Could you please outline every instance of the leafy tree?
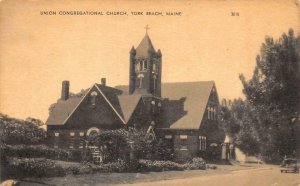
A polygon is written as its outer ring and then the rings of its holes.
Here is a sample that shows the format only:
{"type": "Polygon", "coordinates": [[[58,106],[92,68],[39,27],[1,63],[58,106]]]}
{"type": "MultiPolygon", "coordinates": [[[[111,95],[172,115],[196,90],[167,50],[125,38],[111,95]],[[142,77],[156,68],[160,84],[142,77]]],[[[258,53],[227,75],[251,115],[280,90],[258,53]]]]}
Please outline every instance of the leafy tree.
{"type": "Polygon", "coordinates": [[[146,132],[141,130],[137,130],[133,128],[126,129],[110,130],[101,132],[98,136],[94,136],[89,139],[90,145],[95,145],[99,147],[103,154],[107,157],[106,161],[115,161],[120,158],[125,160],[130,157],[128,157],[131,150],[133,150],[136,159],[163,159],[170,155],[168,150],[167,145],[160,141],[152,141],[154,142],[149,141],[147,137],[146,132]]]}
{"type": "MultiPolygon", "coordinates": [[[[271,159],[275,160],[286,155],[293,154],[300,141],[297,137],[300,132],[292,118],[295,118],[299,113],[300,72],[300,57],[299,55],[300,37],[295,37],[292,29],[290,29],[287,35],[284,33],[280,39],[275,41],[272,37],[267,37],[261,47],[260,55],[257,56],[256,61],[256,66],[252,78],[247,81],[243,75],[240,75],[240,79],[243,85],[243,91],[246,97],[246,102],[248,102],[250,107],[251,113],[252,126],[258,135],[257,141],[260,145],[260,151],[262,155],[271,159]]],[[[241,129],[243,133],[247,129],[241,129]]],[[[246,136],[240,136],[240,140],[246,136]]]]}
{"type": "Polygon", "coordinates": [[[42,129],[38,127],[42,123],[38,122],[41,120],[30,118],[32,119],[26,121],[13,118],[6,116],[8,115],[0,114],[0,135],[1,141],[2,143],[13,144],[36,144],[41,143],[45,139],[46,135],[45,131],[42,129]]]}
{"type": "Polygon", "coordinates": [[[221,107],[220,121],[224,128],[227,134],[233,138],[233,142],[242,150],[250,155],[254,155],[259,153],[258,135],[255,129],[254,124],[253,117],[253,113],[248,103],[240,99],[236,99],[232,101],[222,101],[223,103],[221,107]],[[229,104],[223,104],[225,103],[231,103],[229,104]]]}

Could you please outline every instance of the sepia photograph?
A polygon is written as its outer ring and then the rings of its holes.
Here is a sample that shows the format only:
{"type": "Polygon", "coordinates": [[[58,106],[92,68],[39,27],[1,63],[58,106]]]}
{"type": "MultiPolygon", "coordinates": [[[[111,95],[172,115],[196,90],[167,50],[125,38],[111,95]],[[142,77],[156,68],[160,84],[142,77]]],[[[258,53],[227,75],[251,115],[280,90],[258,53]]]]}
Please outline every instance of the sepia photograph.
{"type": "Polygon", "coordinates": [[[105,186],[109,185],[126,186],[300,186],[300,0],[184,0],[85,0],[0,0],[0,186],[105,186]]]}

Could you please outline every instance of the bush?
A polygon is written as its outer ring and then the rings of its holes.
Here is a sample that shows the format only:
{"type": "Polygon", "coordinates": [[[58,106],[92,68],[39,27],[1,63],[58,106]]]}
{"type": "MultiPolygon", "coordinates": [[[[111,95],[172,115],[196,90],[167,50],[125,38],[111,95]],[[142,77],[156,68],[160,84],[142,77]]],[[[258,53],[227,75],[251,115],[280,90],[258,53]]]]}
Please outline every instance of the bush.
{"type": "Polygon", "coordinates": [[[1,132],[0,135],[1,143],[14,144],[38,144],[45,141],[46,134],[45,130],[39,128],[39,124],[38,124],[40,120],[31,118],[27,121],[11,118],[8,116],[0,113],[0,128],[1,132]]]}
{"type": "Polygon", "coordinates": [[[5,156],[10,157],[18,157],[35,158],[39,158],[43,157],[49,159],[62,160],[77,159],[74,157],[74,153],[71,152],[66,150],[53,148],[43,145],[17,145],[11,146],[13,145],[0,144],[1,157],[5,156]]]}
{"type": "Polygon", "coordinates": [[[176,170],[184,170],[184,166],[181,164],[176,163],[171,161],[160,161],[154,160],[156,161],[148,160],[139,160],[139,168],[138,166],[139,171],[154,171],[159,172],[159,171],[176,170]]]}
{"type": "Polygon", "coordinates": [[[6,168],[6,177],[11,178],[35,177],[49,177],[60,176],[64,176],[66,175],[64,169],[60,166],[54,163],[54,161],[48,159],[42,158],[8,158],[8,164],[6,168]]]}
{"type": "Polygon", "coordinates": [[[184,168],[187,170],[205,170],[206,168],[206,163],[202,158],[196,157],[198,158],[193,158],[191,163],[186,163],[184,164],[184,168]]]}
{"type": "Polygon", "coordinates": [[[159,171],[178,170],[204,170],[206,169],[206,165],[205,161],[201,158],[193,158],[192,162],[183,164],[176,163],[171,161],[160,161],[154,160],[156,161],[148,160],[139,160],[139,170],[142,171],[159,171]]]}
{"type": "Polygon", "coordinates": [[[126,164],[123,160],[119,160],[115,162],[96,165],[91,163],[84,163],[80,165],[72,166],[68,168],[68,172],[70,172],[74,174],[86,174],[98,172],[106,173],[111,172],[125,172],[128,170],[128,166],[126,164]]]}

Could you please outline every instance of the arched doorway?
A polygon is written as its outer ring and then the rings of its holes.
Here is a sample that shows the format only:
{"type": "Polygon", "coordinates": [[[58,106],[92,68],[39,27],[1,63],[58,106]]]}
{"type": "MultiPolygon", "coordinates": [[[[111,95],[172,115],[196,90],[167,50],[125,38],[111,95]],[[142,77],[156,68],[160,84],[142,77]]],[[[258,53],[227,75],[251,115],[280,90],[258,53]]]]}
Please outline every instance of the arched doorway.
{"type": "MultiPolygon", "coordinates": [[[[103,162],[103,156],[101,152],[101,148],[100,150],[98,146],[89,146],[90,151],[93,161],[95,164],[99,164],[99,163],[103,162]]],[[[89,129],[88,128],[86,135],[89,137],[94,137],[100,134],[100,130],[98,128],[94,127],[93,127],[89,129]]]]}

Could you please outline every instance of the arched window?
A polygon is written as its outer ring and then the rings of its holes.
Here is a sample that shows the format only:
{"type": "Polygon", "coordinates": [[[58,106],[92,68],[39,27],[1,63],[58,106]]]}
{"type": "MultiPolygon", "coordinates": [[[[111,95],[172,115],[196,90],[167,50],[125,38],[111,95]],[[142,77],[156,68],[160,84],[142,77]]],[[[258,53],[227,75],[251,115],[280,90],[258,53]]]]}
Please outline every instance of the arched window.
{"type": "Polygon", "coordinates": [[[100,130],[98,128],[94,127],[93,127],[89,129],[88,130],[86,134],[88,136],[96,136],[100,134],[100,130]]]}
{"type": "Polygon", "coordinates": [[[139,72],[139,66],[140,68],[139,63],[140,62],[136,62],[135,67],[135,71],[138,72],[139,72]]]}
{"type": "Polygon", "coordinates": [[[153,63],[153,72],[156,72],[156,65],[157,64],[153,63]]]}
{"type": "Polygon", "coordinates": [[[91,94],[91,104],[94,105],[96,104],[96,99],[97,95],[98,95],[96,91],[93,91],[91,94]]]}
{"type": "Polygon", "coordinates": [[[142,88],[143,81],[144,75],[143,74],[139,74],[138,76],[139,82],[139,88],[142,88]]]}
{"type": "Polygon", "coordinates": [[[207,109],[208,117],[208,119],[211,119],[211,113],[210,115],[211,109],[209,106],[207,109]]]}

